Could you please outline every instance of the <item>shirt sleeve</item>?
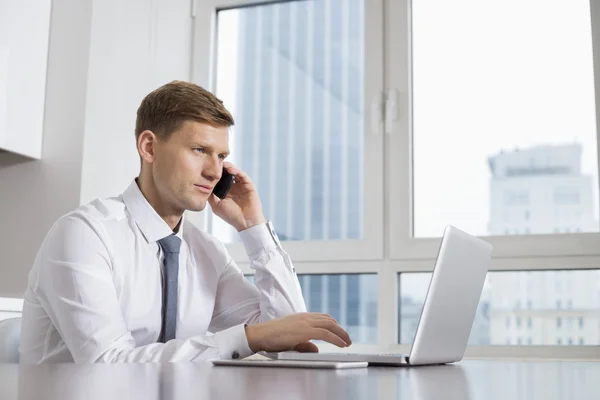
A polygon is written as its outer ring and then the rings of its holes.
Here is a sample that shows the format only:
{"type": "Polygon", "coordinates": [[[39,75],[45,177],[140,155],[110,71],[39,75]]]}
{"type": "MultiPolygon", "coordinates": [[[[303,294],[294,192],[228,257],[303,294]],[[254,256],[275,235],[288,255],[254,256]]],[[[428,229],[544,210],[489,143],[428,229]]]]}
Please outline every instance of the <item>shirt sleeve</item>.
{"type": "Polygon", "coordinates": [[[239,232],[250,261],[250,266],[255,272],[253,284],[245,278],[233,259],[229,258],[229,262],[219,280],[213,316],[209,330],[214,332],[229,328],[241,323],[252,324],[286,316],[294,313],[305,312],[306,308],[297,276],[289,255],[285,252],[270,222],[239,232]]]}
{"type": "Polygon", "coordinates": [[[35,291],[41,304],[46,311],[76,363],[160,362],[194,361],[199,359],[242,358],[250,354],[243,324],[232,326],[213,335],[198,335],[185,340],[175,339],[165,343],[155,343],[138,347],[128,328],[120,307],[112,277],[112,262],[107,245],[102,239],[102,227],[90,219],[80,215],[72,214],[59,220],[49,233],[38,256],[39,274],[35,291]]]}

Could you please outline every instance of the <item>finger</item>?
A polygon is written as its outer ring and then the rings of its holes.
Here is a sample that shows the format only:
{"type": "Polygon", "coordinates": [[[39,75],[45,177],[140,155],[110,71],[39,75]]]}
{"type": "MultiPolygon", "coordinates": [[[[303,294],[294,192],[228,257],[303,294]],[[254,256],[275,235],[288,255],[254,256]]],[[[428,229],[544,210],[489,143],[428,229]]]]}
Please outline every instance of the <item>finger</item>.
{"type": "Polygon", "coordinates": [[[235,176],[236,183],[242,183],[251,182],[251,180],[248,175],[247,173],[242,170],[232,166],[233,167],[226,168],[229,173],[235,176]]]}
{"type": "Polygon", "coordinates": [[[308,317],[312,319],[322,319],[334,321],[336,323],[338,323],[338,321],[330,315],[325,313],[307,313],[309,314],[308,317]]]}
{"type": "Polygon", "coordinates": [[[318,340],[322,340],[330,343],[335,345],[339,347],[346,347],[348,346],[346,342],[338,336],[332,332],[326,329],[322,328],[312,328],[309,333],[311,335],[311,339],[318,340]]]}
{"type": "Polygon", "coordinates": [[[328,314],[319,314],[319,316],[320,318],[329,320],[333,321],[337,323],[337,320],[332,316],[328,314]]]}
{"type": "Polygon", "coordinates": [[[304,343],[300,343],[294,347],[294,350],[299,352],[312,353],[318,353],[319,351],[318,347],[313,343],[311,342],[302,342],[304,343]]]}
{"type": "Polygon", "coordinates": [[[333,321],[325,319],[316,320],[311,324],[313,327],[326,329],[342,339],[349,346],[352,342],[350,338],[348,333],[338,324],[333,321]]]}
{"type": "Polygon", "coordinates": [[[218,205],[221,200],[215,194],[211,193],[212,194],[208,197],[208,201],[211,207],[211,209],[213,209],[218,206],[218,205]]]}
{"type": "Polygon", "coordinates": [[[329,318],[333,319],[333,318],[330,314],[324,313],[309,312],[305,314],[309,317],[316,317],[325,318],[329,318]]]}

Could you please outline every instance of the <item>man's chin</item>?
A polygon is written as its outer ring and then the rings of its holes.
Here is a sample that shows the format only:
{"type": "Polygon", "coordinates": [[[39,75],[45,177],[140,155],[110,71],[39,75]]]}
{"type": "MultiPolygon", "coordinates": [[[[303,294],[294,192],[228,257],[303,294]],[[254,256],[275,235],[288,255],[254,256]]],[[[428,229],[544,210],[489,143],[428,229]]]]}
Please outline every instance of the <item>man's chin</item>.
{"type": "Polygon", "coordinates": [[[205,201],[201,203],[188,204],[187,210],[194,212],[198,212],[202,211],[206,208],[207,204],[207,202],[205,201]]]}

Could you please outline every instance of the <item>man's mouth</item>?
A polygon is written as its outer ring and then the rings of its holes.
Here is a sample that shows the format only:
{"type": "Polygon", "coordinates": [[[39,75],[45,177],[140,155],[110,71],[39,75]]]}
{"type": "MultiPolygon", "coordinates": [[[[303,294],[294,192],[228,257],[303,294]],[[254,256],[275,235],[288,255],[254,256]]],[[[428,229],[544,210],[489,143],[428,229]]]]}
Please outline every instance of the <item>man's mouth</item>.
{"type": "Polygon", "coordinates": [[[208,194],[212,193],[213,188],[211,186],[205,185],[195,185],[197,184],[193,185],[200,191],[208,194]]]}

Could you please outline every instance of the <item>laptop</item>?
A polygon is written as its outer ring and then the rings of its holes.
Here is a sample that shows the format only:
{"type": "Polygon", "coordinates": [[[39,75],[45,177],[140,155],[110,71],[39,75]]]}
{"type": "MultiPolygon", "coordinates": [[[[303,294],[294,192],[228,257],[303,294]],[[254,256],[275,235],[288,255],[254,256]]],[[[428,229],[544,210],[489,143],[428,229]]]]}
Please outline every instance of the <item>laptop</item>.
{"type": "Polygon", "coordinates": [[[365,361],[372,365],[388,365],[401,366],[447,364],[462,360],[467,344],[491,259],[492,247],[489,243],[448,224],[444,231],[415,336],[409,355],[395,353],[381,354],[333,353],[305,353],[290,351],[274,353],[264,353],[267,357],[280,360],[346,361],[350,362],[365,361]]]}

